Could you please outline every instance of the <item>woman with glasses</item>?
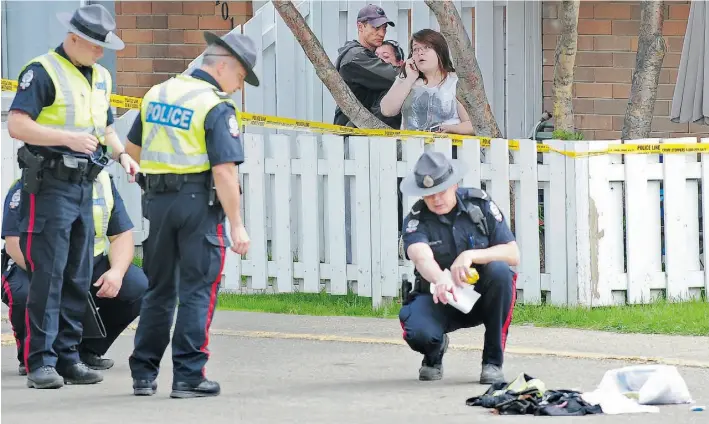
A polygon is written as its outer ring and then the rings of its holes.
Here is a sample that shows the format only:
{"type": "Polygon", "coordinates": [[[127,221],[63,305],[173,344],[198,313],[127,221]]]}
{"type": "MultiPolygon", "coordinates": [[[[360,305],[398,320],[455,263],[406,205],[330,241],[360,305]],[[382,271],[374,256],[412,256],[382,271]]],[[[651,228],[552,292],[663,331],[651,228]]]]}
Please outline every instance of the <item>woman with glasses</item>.
{"type": "Polygon", "coordinates": [[[458,79],[451,61],[447,43],[441,33],[430,29],[424,29],[412,34],[409,49],[410,53],[393,85],[381,101],[381,113],[385,116],[393,116],[401,112],[402,118],[402,129],[473,135],[473,129],[468,115],[461,103],[455,98],[458,79]]]}

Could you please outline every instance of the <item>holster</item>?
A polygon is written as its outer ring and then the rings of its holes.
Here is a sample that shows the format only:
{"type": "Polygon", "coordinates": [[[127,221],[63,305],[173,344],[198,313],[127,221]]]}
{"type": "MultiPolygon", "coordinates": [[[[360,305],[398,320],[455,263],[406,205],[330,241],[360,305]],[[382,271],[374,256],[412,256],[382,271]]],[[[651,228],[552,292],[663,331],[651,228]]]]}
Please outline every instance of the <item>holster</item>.
{"type": "Polygon", "coordinates": [[[44,157],[40,155],[35,155],[29,151],[26,145],[18,149],[18,157],[17,157],[19,168],[22,169],[22,189],[28,193],[33,194],[39,193],[43,176],[43,169],[45,161],[44,157]]]}
{"type": "Polygon", "coordinates": [[[412,291],[413,287],[411,282],[407,280],[409,279],[407,278],[403,278],[401,284],[401,293],[400,291],[401,301],[402,305],[406,305],[410,300],[410,295],[412,291]]]}
{"type": "Polygon", "coordinates": [[[4,246],[0,252],[0,268],[1,266],[0,272],[3,273],[7,270],[9,264],[10,258],[9,254],[6,251],[5,247],[4,246]]]}

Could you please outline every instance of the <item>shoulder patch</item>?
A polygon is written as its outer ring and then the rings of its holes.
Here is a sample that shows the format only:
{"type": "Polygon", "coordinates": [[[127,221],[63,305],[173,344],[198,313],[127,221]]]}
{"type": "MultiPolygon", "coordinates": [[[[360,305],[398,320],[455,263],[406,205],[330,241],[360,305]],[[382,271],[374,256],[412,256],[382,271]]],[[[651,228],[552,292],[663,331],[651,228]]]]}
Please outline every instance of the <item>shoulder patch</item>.
{"type": "Polygon", "coordinates": [[[9,206],[10,209],[16,209],[19,204],[21,197],[21,192],[20,194],[21,189],[17,189],[13,194],[10,201],[9,206]]]}
{"type": "Polygon", "coordinates": [[[494,217],[496,221],[501,222],[503,218],[501,212],[497,206],[494,202],[495,201],[489,200],[489,205],[490,211],[494,217]]]}
{"type": "Polygon", "coordinates": [[[232,136],[236,138],[240,135],[240,132],[236,117],[235,115],[230,115],[228,119],[228,123],[229,131],[232,136]]]}
{"type": "Polygon", "coordinates": [[[406,231],[407,233],[411,233],[416,231],[419,223],[419,220],[417,219],[410,219],[412,220],[408,221],[406,231]]]}
{"type": "Polygon", "coordinates": [[[32,80],[34,76],[33,70],[29,69],[23,76],[20,82],[19,87],[24,90],[25,89],[29,87],[32,80]]]}

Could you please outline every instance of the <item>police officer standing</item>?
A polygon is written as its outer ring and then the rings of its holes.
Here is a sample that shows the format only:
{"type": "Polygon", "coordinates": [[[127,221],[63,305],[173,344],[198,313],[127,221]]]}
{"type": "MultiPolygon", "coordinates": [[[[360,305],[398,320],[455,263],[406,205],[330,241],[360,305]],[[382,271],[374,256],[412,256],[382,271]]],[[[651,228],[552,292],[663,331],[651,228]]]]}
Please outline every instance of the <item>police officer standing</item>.
{"type": "Polygon", "coordinates": [[[151,88],[143,98],[140,113],[128,135],[127,151],[135,158],[139,158],[145,178],[144,185],[145,205],[150,226],[149,235],[144,244],[144,265],[150,284],[144,299],[133,352],[129,360],[135,396],[155,394],[160,361],[170,340],[170,330],[177,298],[179,305],[172,343],[173,371],[172,398],[215,396],[221,392],[219,384],[206,378],[204,368],[208,359],[209,330],[215,309],[228,240],[224,225],[225,216],[229,221],[233,252],[244,255],[250,243],[240,213],[240,191],[237,166],[245,161],[235,104],[229,95],[242,88],[244,81],[258,87],[259,81],[253,70],[257,57],[253,41],[245,35],[230,33],[221,38],[210,32],[204,32],[208,44],[201,66],[189,75],[179,75],[151,88]],[[175,273],[176,267],[179,272],[179,286],[175,273]]]}
{"type": "Polygon", "coordinates": [[[100,382],[103,378],[99,372],[90,369],[81,361],[76,348],[82,337],[82,321],[87,303],[86,298],[91,281],[94,228],[92,213],[92,183],[108,161],[106,146],[111,147],[113,156],[130,175],[138,171],[138,166],[128,155],[124,155],[123,148],[112,126],[113,118],[110,106],[112,83],[109,71],[96,63],[102,56],[104,48],[120,50],[125,44],[114,34],[115,20],[102,5],[90,5],[79,8],[72,14],[57,14],[58,20],[69,29],[63,43],[54,50],[33,59],[24,67],[18,79],[18,88],[8,116],[8,128],[10,136],[26,143],[18,152],[18,160],[22,173],[22,186],[20,209],[20,245],[27,264],[30,281],[27,304],[27,325],[25,341],[24,360],[28,373],[27,387],[44,388],[59,388],[66,382],[73,384],[90,384],[100,382]]]}
{"type": "Polygon", "coordinates": [[[424,355],[419,374],[419,380],[438,380],[442,378],[442,360],[448,346],[448,333],[458,329],[484,325],[485,331],[480,384],[489,384],[504,380],[502,369],[505,345],[516,297],[515,276],[510,268],[519,262],[519,252],[515,239],[497,206],[484,191],[474,188],[459,188],[458,183],[467,172],[467,167],[460,161],[449,161],[441,152],[425,152],[417,161],[412,173],[402,180],[400,188],[404,195],[421,196],[404,220],[403,245],[406,257],[414,263],[416,280],[412,291],[405,300],[399,315],[405,340],[412,349],[424,355]],[[474,287],[481,296],[467,315],[447,304],[446,292],[455,293],[454,286],[465,286],[468,275],[472,275],[471,266],[479,272],[480,278],[474,287]],[[435,284],[435,292],[431,294],[429,284],[435,284]],[[445,269],[450,269],[451,275],[446,278],[445,269]]]}

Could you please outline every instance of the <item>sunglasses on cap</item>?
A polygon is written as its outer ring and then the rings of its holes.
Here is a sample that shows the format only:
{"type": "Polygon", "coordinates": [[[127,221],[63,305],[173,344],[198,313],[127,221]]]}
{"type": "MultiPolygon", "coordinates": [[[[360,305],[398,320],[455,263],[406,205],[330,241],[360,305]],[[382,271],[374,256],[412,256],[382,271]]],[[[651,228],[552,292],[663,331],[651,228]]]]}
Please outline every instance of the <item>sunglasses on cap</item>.
{"type": "Polygon", "coordinates": [[[384,39],[383,44],[387,44],[393,47],[395,52],[395,56],[397,60],[404,60],[404,53],[398,42],[394,40],[385,40],[384,39]]]}

